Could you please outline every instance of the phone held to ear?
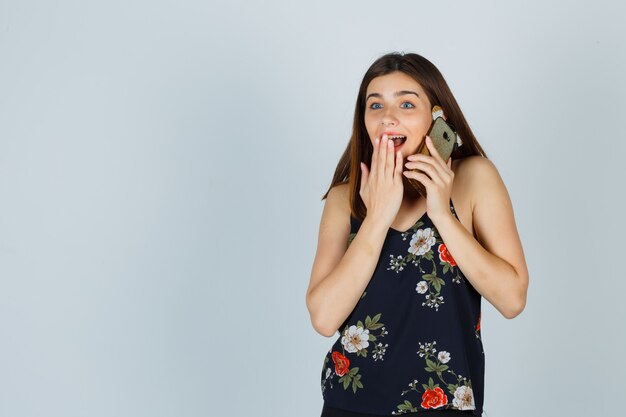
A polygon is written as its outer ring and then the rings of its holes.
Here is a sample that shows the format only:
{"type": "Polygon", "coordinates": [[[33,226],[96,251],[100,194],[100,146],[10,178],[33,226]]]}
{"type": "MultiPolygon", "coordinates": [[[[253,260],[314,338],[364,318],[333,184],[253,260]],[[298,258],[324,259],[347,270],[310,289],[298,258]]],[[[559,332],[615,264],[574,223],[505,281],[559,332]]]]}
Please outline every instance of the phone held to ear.
{"type": "MultiPolygon", "coordinates": [[[[443,112],[440,106],[434,106],[432,110],[433,121],[427,134],[432,140],[434,146],[444,161],[447,163],[450,156],[462,143],[453,126],[445,121],[443,117],[443,112]]],[[[425,186],[417,180],[412,178],[407,178],[409,184],[415,188],[423,198],[427,195],[425,186]]],[[[420,153],[428,156],[432,156],[426,144],[425,138],[419,146],[416,153],[420,153]]],[[[426,174],[422,171],[415,168],[413,171],[426,174]]]]}

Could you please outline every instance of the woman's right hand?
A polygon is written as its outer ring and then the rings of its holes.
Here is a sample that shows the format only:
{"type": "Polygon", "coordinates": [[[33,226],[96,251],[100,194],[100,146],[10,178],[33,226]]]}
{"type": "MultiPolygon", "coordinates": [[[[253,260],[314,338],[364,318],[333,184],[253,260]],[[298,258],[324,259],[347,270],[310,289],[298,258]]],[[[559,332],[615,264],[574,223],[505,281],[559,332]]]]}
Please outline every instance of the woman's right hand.
{"type": "Polygon", "coordinates": [[[403,197],[403,180],[402,176],[403,164],[402,154],[398,152],[394,155],[393,141],[388,139],[386,133],[381,140],[375,139],[370,172],[365,164],[361,162],[361,174],[360,195],[367,209],[367,216],[371,216],[381,222],[387,227],[391,226],[401,205],[403,197]]]}

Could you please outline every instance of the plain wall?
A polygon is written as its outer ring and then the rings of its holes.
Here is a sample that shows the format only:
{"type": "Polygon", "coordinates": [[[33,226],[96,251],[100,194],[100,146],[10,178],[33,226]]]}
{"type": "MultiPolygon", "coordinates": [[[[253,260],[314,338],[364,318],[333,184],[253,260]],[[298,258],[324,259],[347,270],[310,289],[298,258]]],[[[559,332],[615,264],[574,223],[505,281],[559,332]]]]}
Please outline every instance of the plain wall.
{"type": "Polygon", "coordinates": [[[367,68],[378,57],[390,51],[417,52],[440,68],[478,139],[498,169],[511,196],[530,274],[528,301],[522,315],[507,321],[483,298],[482,334],[486,357],[485,409],[489,417],[618,415],[625,386],[625,282],[621,264],[624,242],[624,146],[625,2],[615,1],[416,2],[330,1],[302,2],[106,1],[92,2],[0,1],[0,415],[13,417],[134,416],[320,416],[322,401],[319,378],[324,356],[334,341],[313,331],[304,300],[314,256],[324,193],[349,138],[358,86],[367,68]]]}

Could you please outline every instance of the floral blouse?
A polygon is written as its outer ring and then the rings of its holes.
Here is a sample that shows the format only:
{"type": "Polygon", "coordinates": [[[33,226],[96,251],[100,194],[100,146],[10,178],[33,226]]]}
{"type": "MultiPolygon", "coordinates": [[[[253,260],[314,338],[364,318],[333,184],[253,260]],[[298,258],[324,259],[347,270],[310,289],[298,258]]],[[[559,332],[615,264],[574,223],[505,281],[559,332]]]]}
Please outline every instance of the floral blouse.
{"type": "MultiPolygon", "coordinates": [[[[329,406],[355,412],[385,415],[395,415],[445,409],[472,410],[473,415],[482,415],[485,363],[480,328],[481,296],[461,272],[426,212],[409,230],[402,232],[392,228],[389,229],[375,270],[359,301],[339,329],[340,334],[324,358],[321,375],[321,389],[324,402],[329,406]]],[[[362,222],[351,216],[351,231],[348,244],[352,242],[362,222]]],[[[450,211],[458,218],[450,198],[450,211]]]]}

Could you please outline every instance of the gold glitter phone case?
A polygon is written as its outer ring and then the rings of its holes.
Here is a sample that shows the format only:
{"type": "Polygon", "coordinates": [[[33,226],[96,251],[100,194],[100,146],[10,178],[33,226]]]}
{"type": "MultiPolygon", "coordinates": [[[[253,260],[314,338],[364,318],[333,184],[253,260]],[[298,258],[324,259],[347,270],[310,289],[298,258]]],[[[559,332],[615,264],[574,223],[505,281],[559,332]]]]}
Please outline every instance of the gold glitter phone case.
{"type": "MultiPolygon", "coordinates": [[[[453,125],[445,121],[443,114],[443,110],[438,106],[434,106],[432,110],[433,121],[427,134],[432,140],[434,146],[444,161],[447,163],[450,156],[455,149],[462,144],[460,138],[456,132],[453,125]]],[[[421,196],[426,197],[426,189],[422,183],[415,179],[411,178],[407,178],[409,184],[415,188],[421,196]]],[[[418,148],[416,153],[420,153],[424,155],[431,156],[430,152],[426,144],[425,137],[418,148]]],[[[427,174],[420,170],[415,168],[413,171],[427,174]]]]}

